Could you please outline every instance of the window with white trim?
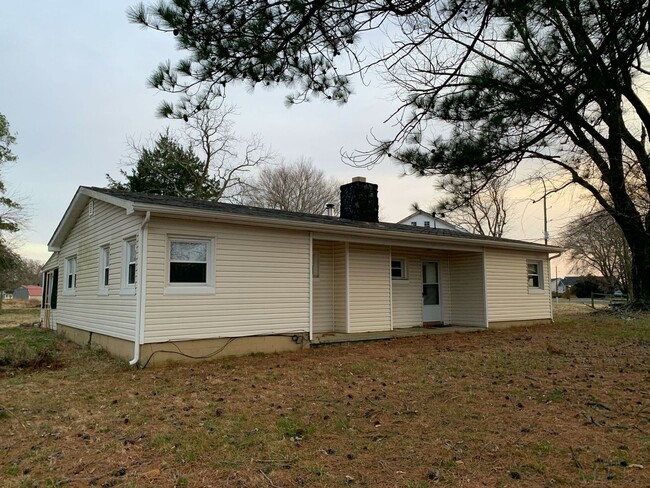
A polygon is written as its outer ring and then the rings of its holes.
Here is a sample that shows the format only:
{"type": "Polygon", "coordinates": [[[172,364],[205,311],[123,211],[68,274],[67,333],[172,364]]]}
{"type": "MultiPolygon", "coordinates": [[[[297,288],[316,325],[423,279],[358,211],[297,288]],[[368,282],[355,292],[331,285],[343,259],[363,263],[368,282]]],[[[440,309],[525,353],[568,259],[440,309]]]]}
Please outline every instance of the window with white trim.
{"type": "Polygon", "coordinates": [[[391,259],[391,275],[392,279],[407,279],[406,270],[406,259],[391,259]]]}
{"type": "Polygon", "coordinates": [[[431,227],[430,226],[430,221],[425,221],[424,223],[424,227],[427,228],[431,227]]]}
{"type": "Polygon", "coordinates": [[[104,246],[100,247],[99,272],[99,293],[108,294],[109,281],[110,271],[110,248],[108,244],[104,246]]]}
{"type": "Polygon", "coordinates": [[[541,261],[533,261],[529,260],[527,263],[527,272],[528,288],[532,290],[544,288],[543,283],[543,267],[541,261]]]}
{"type": "Polygon", "coordinates": [[[77,273],[77,256],[71,256],[66,258],[64,264],[65,279],[64,288],[64,292],[70,293],[74,293],[76,291],[77,273]]]}
{"type": "Polygon", "coordinates": [[[123,250],[123,275],[122,280],[123,284],[123,288],[135,288],[137,265],[137,258],[136,239],[132,238],[124,241],[123,250]]]}
{"type": "Polygon", "coordinates": [[[417,226],[417,221],[412,221],[411,224],[413,226],[417,226]]]}
{"type": "Polygon", "coordinates": [[[209,269],[210,239],[183,238],[170,238],[169,243],[169,285],[180,284],[207,285],[209,282],[209,269]]]}

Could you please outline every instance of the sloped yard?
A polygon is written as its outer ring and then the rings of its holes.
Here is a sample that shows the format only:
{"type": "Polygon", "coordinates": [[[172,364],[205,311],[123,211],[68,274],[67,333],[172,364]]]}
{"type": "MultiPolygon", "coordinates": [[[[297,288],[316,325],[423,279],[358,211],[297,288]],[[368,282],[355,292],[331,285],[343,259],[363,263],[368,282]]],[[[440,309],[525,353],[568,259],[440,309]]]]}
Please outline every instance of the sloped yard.
{"type": "Polygon", "coordinates": [[[312,486],[423,487],[438,485],[467,486],[650,486],[650,318],[620,318],[602,313],[588,314],[583,306],[564,311],[555,325],[468,334],[454,334],[316,349],[298,353],[252,356],[155,369],[134,370],[99,353],[65,344],[55,345],[61,353],[54,365],[23,369],[5,366],[0,374],[0,453],[2,486],[178,486],[287,487],[312,486]]]}

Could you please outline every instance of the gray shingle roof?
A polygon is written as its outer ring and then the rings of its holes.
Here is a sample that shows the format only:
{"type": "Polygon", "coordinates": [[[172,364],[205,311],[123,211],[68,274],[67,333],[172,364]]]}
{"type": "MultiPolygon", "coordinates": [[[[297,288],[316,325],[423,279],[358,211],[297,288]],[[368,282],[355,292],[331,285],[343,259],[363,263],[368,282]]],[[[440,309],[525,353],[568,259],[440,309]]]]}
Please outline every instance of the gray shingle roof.
{"type": "Polygon", "coordinates": [[[315,223],[360,229],[397,232],[406,235],[423,235],[460,238],[466,240],[500,243],[535,245],[524,241],[486,236],[453,230],[421,227],[401,224],[381,222],[365,222],[324,215],[320,215],[224,203],[188,198],[125,191],[94,187],[84,187],[91,190],[128,201],[136,204],[165,206],[210,211],[235,215],[249,216],[295,222],[315,223]]]}

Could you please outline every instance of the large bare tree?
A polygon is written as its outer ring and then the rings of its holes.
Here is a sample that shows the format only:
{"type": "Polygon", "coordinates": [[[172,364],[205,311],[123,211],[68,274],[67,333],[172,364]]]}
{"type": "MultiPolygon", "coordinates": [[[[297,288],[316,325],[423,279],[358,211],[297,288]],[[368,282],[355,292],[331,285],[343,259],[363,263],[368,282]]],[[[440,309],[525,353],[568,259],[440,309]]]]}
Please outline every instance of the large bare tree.
{"type": "Polygon", "coordinates": [[[525,0],[379,0],[317,1],[161,0],[151,7],[137,6],[129,14],[132,21],[176,36],[179,47],[189,54],[175,65],[164,64],[150,78],[151,85],[165,91],[182,93],[178,104],[161,106],[162,115],[180,117],[198,110],[233,81],[244,80],[251,84],[284,84],[293,87],[292,103],[316,95],[339,102],[347,101],[352,92],[352,76],[376,66],[393,85],[402,107],[394,113],[395,133],[354,158],[358,165],[372,165],[387,157],[403,163],[420,175],[479,175],[486,180],[506,174],[526,159],[558,167],[568,183],[580,185],[617,221],[628,243],[632,258],[632,287],[638,303],[650,304],[650,211],[639,202],[648,202],[650,193],[650,112],[644,94],[644,79],[650,72],[650,0],[525,0]],[[379,28],[385,33],[385,43],[375,56],[364,42],[364,35],[379,28]],[[442,130],[432,122],[447,123],[442,130]]]}
{"type": "Polygon", "coordinates": [[[471,175],[462,177],[446,176],[440,182],[438,188],[446,192],[446,196],[436,203],[432,211],[444,214],[447,221],[476,234],[497,237],[502,237],[507,226],[510,204],[506,195],[510,177],[495,178],[486,182],[478,181],[471,175]]]}
{"type": "Polygon", "coordinates": [[[153,192],[161,194],[197,198],[214,201],[226,201],[240,203],[246,193],[251,170],[271,160],[272,156],[257,135],[243,141],[234,134],[232,120],[234,108],[225,106],[220,100],[214,108],[205,108],[186,118],[183,134],[174,134],[168,129],[158,135],[153,142],[145,145],[130,143],[133,154],[129,172],[123,168],[120,172],[123,182],[106,175],[111,188],[140,192],[153,192]]]}
{"type": "Polygon", "coordinates": [[[279,165],[269,165],[261,168],[257,176],[250,182],[248,195],[246,202],[251,205],[269,208],[315,214],[322,214],[326,209],[326,204],[331,203],[338,208],[340,182],[332,178],[327,177],[323,171],[315,167],[311,160],[301,159],[293,163],[284,162],[279,165]]]}
{"type": "Polygon", "coordinates": [[[604,277],[610,289],[619,286],[628,291],[631,280],[631,258],[629,248],[620,228],[614,219],[604,211],[599,211],[585,214],[573,220],[562,229],[560,236],[560,245],[566,249],[568,255],[573,261],[575,269],[582,274],[586,274],[596,270],[604,277]]]}

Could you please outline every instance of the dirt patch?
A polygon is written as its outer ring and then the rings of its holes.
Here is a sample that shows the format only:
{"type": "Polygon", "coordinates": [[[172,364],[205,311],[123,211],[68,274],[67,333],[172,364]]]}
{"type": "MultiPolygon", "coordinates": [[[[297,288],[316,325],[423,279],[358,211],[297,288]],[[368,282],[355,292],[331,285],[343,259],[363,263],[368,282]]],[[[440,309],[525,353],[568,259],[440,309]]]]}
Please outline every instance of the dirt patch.
{"type": "Polygon", "coordinates": [[[77,349],[66,352],[66,366],[56,371],[5,374],[0,380],[0,452],[5,486],[181,486],[286,487],[315,486],[424,487],[440,484],[459,486],[549,486],[553,485],[642,486],[650,485],[650,320],[646,318],[623,319],[599,314],[561,316],[554,325],[466,334],[453,334],[329,348],[274,355],[259,355],[157,369],[133,370],[95,351],[77,349]]]}

